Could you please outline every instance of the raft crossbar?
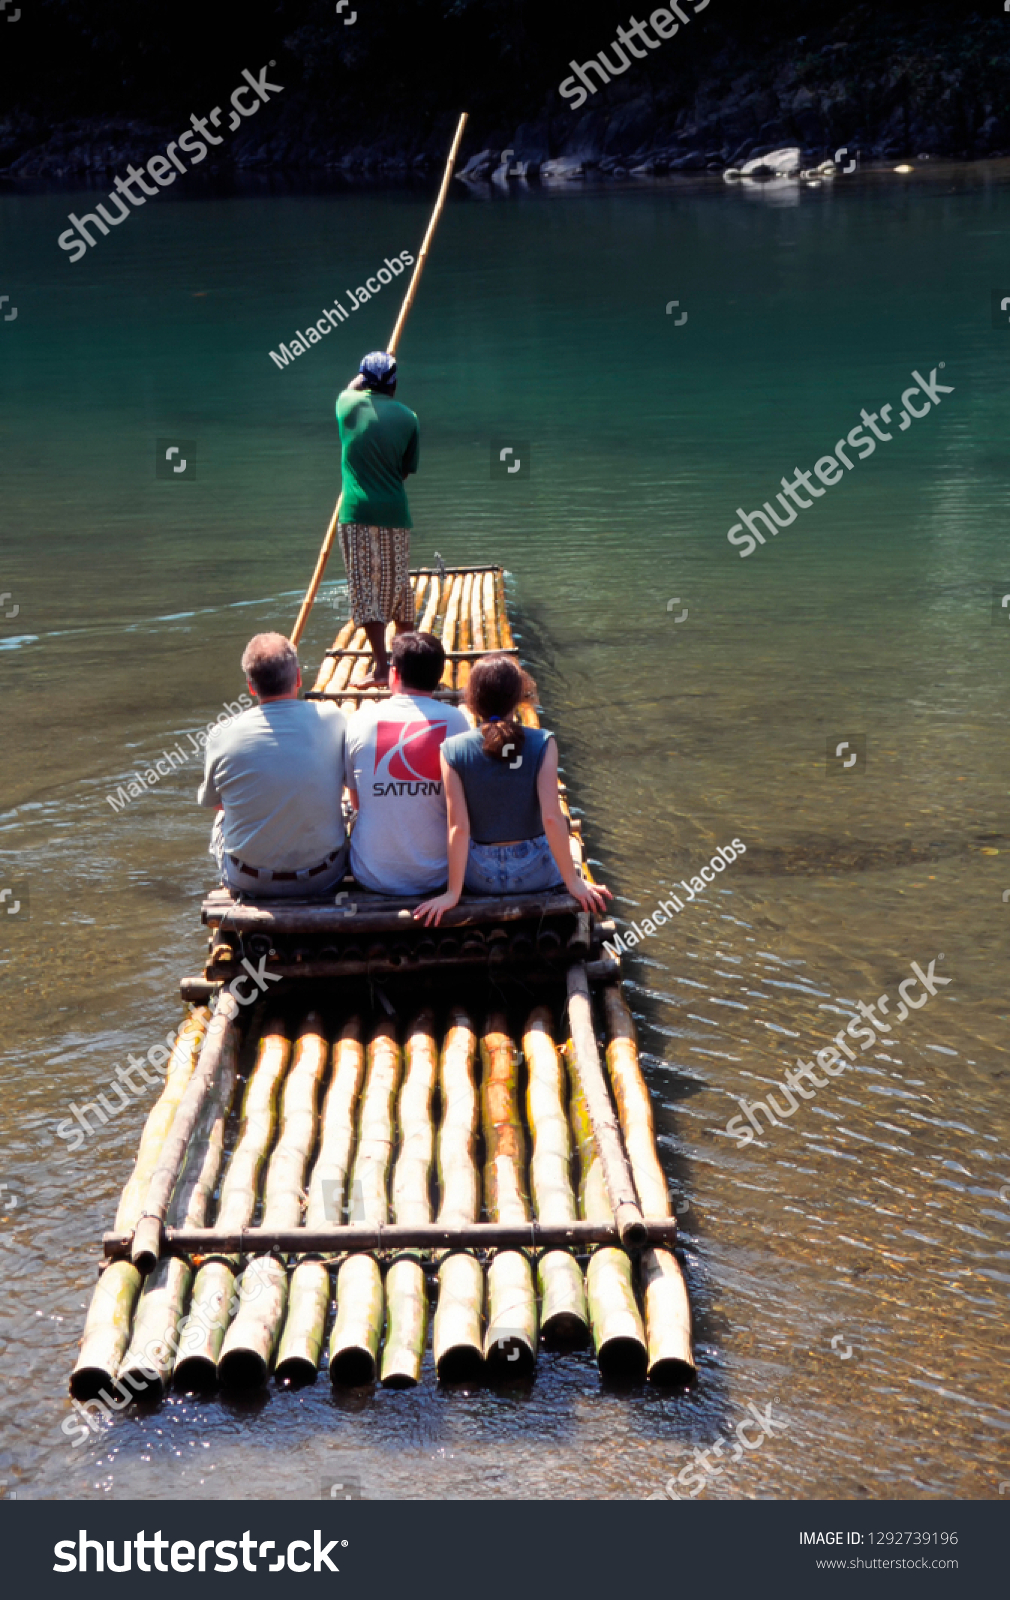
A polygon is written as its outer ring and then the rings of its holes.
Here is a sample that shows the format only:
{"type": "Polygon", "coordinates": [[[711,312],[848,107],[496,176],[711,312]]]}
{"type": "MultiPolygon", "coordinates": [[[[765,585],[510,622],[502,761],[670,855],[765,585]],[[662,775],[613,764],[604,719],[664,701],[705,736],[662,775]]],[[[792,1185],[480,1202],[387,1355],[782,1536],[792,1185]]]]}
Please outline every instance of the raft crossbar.
{"type": "MultiPolygon", "coordinates": [[[[444,652],[445,661],[473,661],[489,656],[511,655],[518,656],[520,651],[515,647],[489,649],[476,649],[444,652]]],[[[371,649],[332,648],[323,652],[324,657],[337,659],[346,658],[371,658],[373,654],[371,649]]],[[[335,695],[344,691],[334,691],[335,695]]]]}
{"type": "MultiPolygon", "coordinates": [[[[227,1232],[211,1228],[164,1228],[162,1232],[162,1255],[240,1254],[253,1256],[276,1251],[291,1254],[330,1252],[369,1252],[378,1250],[511,1248],[550,1249],[591,1245],[622,1245],[617,1223],[578,1220],[555,1225],[533,1221],[520,1224],[484,1223],[450,1226],[437,1224],[399,1225],[371,1225],[356,1223],[319,1228],[275,1229],[254,1226],[227,1232]]],[[[677,1241],[676,1218],[647,1218],[642,1221],[644,1235],[641,1244],[673,1246],[677,1241]]],[[[109,1232],[103,1236],[104,1255],[110,1259],[129,1258],[133,1235],[109,1232]]]]}
{"type": "MultiPolygon", "coordinates": [[[[365,689],[355,688],[346,688],[331,692],[327,690],[306,690],[302,698],[309,700],[338,701],[348,699],[358,699],[371,698],[376,700],[390,697],[389,688],[370,688],[365,689]]],[[[429,697],[442,702],[458,706],[464,695],[464,691],[437,689],[429,692],[429,697]]]]}
{"type": "MultiPolygon", "coordinates": [[[[278,900],[274,904],[238,902],[218,889],[203,901],[202,920],[208,927],[225,923],[228,932],[335,930],[341,929],[348,933],[394,931],[398,928],[420,930],[423,926],[413,920],[412,912],[424,897],[392,900],[384,906],[374,904],[374,899],[351,901],[357,908],[353,914],[327,901],[278,900]]],[[[541,894],[475,898],[446,911],[437,927],[422,930],[435,939],[442,937],[447,929],[465,928],[496,922],[513,922],[524,918],[568,916],[581,912],[581,904],[569,894],[546,890],[541,894]]]]}

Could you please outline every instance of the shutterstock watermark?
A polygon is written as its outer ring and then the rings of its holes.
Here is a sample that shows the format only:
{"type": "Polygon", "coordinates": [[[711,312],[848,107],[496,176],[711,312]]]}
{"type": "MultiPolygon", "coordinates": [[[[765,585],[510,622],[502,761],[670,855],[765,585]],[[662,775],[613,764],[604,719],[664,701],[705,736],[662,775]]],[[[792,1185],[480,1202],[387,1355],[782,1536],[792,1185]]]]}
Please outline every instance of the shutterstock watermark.
{"type": "MultiPolygon", "coordinates": [[[[56,1126],[56,1135],[69,1144],[69,1154],[78,1151],[88,1139],[132,1102],[122,1085],[127,1086],[134,1097],[139,1098],[145,1094],[145,1089],[159,1082],[146,1071],[145,1060],[161,1077],[165,1076],[172,1051],[191,1019],[187,1018],[179,1027],[165,1036],[165,1044],[152,1047],[144,1058],[127,1052],[128,1067],[115,1067],[115,1080],[110,1080],[107,1089],[119,1093],[118,1104],[111,1104],[104,1090],[96,1096],[96,1101],[79,1106],[72,1102],[68,1108],[71,1114],[56,1126]],[[98,1127],[93,1128],[88,1120],[88,1113],[98,1120],[98,1127]],[[139,1086],[132,1080],[138,1072],[143,1082],[139,1086]]],[[[248,958],[243,958],[241,965],[245,970],[229,982],[227,993],[239,1006],[253,1004],[267,988],[268,983],[281,981],[281,975],[265,971],[267,957],[263,956],[255,969],[248,958]],[[239,986],[250,982],[254,985],[250,992],[243,993],[239,986]]]]}
{"type": "Polygon", "coordinates": [[[745,1450],[749,1452],[760,1448],[766,1438],[775,1438],[775,1429],[785,1433],[789,1425],[786,1421],[772,1418],[773,1402],[769,1402],[762,1412],[754,1401],[749,1401],[743,1418],[732,1429],[727,1425],[728,1438],[718,1440],[704,1448],[695,1445],[693,1452],[693,1463],[685,1467],[675,1476],[668,1479],[664,1490],[657,1490],[645,1498],[652,1500],[672,1499],[681,1500],[686,1496],[677,1489],[687,1490],[687,1497],[696,1498],[705,1490],[710,1479],[721,1476],[725,1468],[714,1464],[722,1455],[724,1447],[732,1447],[731,1462],[738,1462],[743,1458],[745,1450]],[[756,1426],[759,1431],[756,1438],[751,1438],[749,1432],[756,1426]]]}
{"type": "Polygon", "coordinates": [[[782,1109],[769,1090],[763,1100],[752,1101],[737,1096],[743,1112],[730,1119],[723,1131],[738,1142],[738,1148],[744,1148],[764,1131],[756,1114],[760,1109],[768,1120],[769,1127],[778,1127],[798,1109],[799,1099],[809,1100],[815,1097],[816,1090],[827,1086],[828,1079],[837,1077],[857,1059],[847,1039],[859,1040],[861,1053],[876,1044],[878,1034],[892,1036],[892,1028],[907,1018],[910,1010],[919,1010],[943,987],[954,980],[935,975],[936,961],[944,959],[942,954],[930,962],[926,972],[915,962],[911,963],[912,976],[898,984],[899,1003],[891,1023],[882,1019],[888,1015],[888,996],[885,992],[871,1006],[862,1001],[856,1003],[856,1013],[845,1028],[835,1035],[833,1043],[817,1052],[815,1060],[829,1078],[819,1078],[811,1063],[798,1058],[796,1067],[786,1072],[785,1081],[774,1086],[789,1100],[789,1109],[782,1109]],[[910,993],[918,983],[924,991],[917,999],[910,993]],[[801,1088],[800,1079],[806,1079],[815,1087],[801,1088]]]}
{"type": "MultiPolygon", "coordinates": [[[[766,543],[765,535],[757,525],[759,518],[771,536],[796,521],[799,509],[806,509],[844,477],[840,461],[849,472],[855,464],[846,453],[846,446],[857,451],[860,460],[872,455],[878,442],[892,441],[894,434],[877,426],[879,420],[889,425],[893,406],[887,403],[876,414],[861,410],[861,422],[835,444],[833,452],[818,459],[812,470],[824,488],[814,484],[811,472],[795,469],[794,479],[781,478],[782,491],[776,495],[783,515],[779,516],[769,500],[762,509],[749,513],[738,507],[736,513],[741,520],[727,532],[728,542],[740,548],[741,559],[750,556],[758,546],[766,543]],[[814,498],[802,498],[801,489],[814,498]]],[[[942,385],[937,380],[937,368],[933,368],[928,381],[916,369],[911,373],[915,382],[902,393],[898,431],[908,430],[913,419],[925,418],[933,405],[940,405],[942,395],[954,392],[953,386],[942,385]],[[916,399],[926,401],[921,407],[912,404],[916,399]]]]}
{"type": "MultiPolygon", "coordinates": [[[[59,1430],[69,1438],[76,1434],[71,1448],[77,1449],[102,1430],[102,1424],[111,1422],[113,1416],[142,1396],[149,1386],[149,1381],[135,1372],[126,1379],[114,1378],[111,1385],[118,1399],[103,1388],[96,1398],[83,1402],[71,1400],[74,1414],[64,1419],[59,1430]]],[[[225,1295],[218,1293],[204,1305],[186,1315],[176,1327],[169,1327],[163,1339],[152,1338],[141,1353],[141,1366],[146,1362],[152,1371],[160,1367],[169,1356],[176,1359],[201,1348],[212,1329],[220,1324],[225,1295]]],[[[263,1290],[263,1280],[252,1276],[247,1284],[244,1274],[227,1303],[227,1320],[233,1319],[242,1304],[253,1302],[263,1290]]]]}
{"type": "MultiPolygon", "coordinates": [[[[662,7],[652,11],[648,25],[639,21],[632,15],[627,25],[617,28],[617,38],[609,48],[615,57],[615,61],[603,50],[582,65],[573,60],[568,63],[575,74],[562,81],[557,92],[571,103],[571,110],[577,110],[597,88],[608,84],[611,77],[622,75],[629,68],[632,59],[643,60],[648,58],[649,52],[660,48],[661,43],[675,36],[682,24],[686,25],[692,20],[678,0],[670,0],[669,8],[662,7]],[[598,84],[589,75],[590,69],[598,76],[598,84]],[[655,40],[648,30],[650,26],[659,37],[655,40]]],[[[691,0],[693,16],[706,9],[711,0],[691,0]]]]}
{"type": "Polygon", "coordinates": [[[346,292],[350,305],[350,312],[344,306],[339,297],[335,297],[332,310],[324,308],[317,322],[307,324],[307,332],[298,329],[289,346],[282,342],[277,353],[271,349],[268,354],[278,368],[283,368],[314,345],[322,342],[322,337],[329,334],[333,328],[348,320],[350,314],[376,295],[414,262],[414,256],[404,249],[396,258],[384,258],[384,265],[355,290],[348,288],[346,292]]]}
{"type": "Polygon", "coordinates": [[[142,773],[138,769],[127,785],[120,784],[116,790],[104,797],[115,812],[122,811],[129,802],[147,792],[165,776],[187,763],[195,755],[203,756],[208,738],[218,727],[223,726],[245,711],[251,709],[254,703],[248,694],[243,691],[235,702],[225,702],[223,711],[197,735],[187,734],[193,749],[187,750],[179,742],[170,750],[166,750],[142,773]]]}
{"type": "MultiPolygon", "coordinates": [[[[188,168],[177,152],[184,151],[192,167],[205,160],[209,147],[222,145],[223,137],[209,131],[220,126],[222,107],[216,105],[206,118],[190,117],[191,127],[167,145],[164,155],[153,155],[142,169],[129,164],[127,178],[117,177],[114,182],[115,193],[108,196],[110,205],[118,208],[118,215],[112,215],[103,204],[98,204],[95,212],[80,217],[72,213],[67,216],[73,226],[61,234],[57,241],[61,249],[70,253],[71,265],[80,260],[97,241],[88,230],[93,226],[104,236],[132,214],[130,208],[144,206],[147,197],[153,197],[176,181],[177,173],[185,174],[188,168]],[[155,181],[153,187],[145,181],[145,173],[155,181]],[[138,195],[132,191],[135,184],[142,192],[138,195]],[[123,195],[130,204],[124,204],[123,195]]],[[[244,118],[254,115],[272,94],[279,94],[284,88],[268,81],[268,70],[277,64],[271,60],[256,78],[248,69],[241,70],[244,81],[230,95],[232,109],[227,126],[229,132],[236,131],[244,118]],[[250,103],[245,103],[250,93],[254,97],[250,103]]]]}
{"type": "MultiPolygon", "coordinates": [[[[623,935],[617,934],[612,942],[604,941],[604,948],[615,960],[621,953],[626,954],[646,937],[652,936],[664,925],[685,908],[678,896],[674,895],[669,899],[662,899],[649,917],[644,918],[641,927],[634,921],[623,935]]],[[[680,880],[688,903],[704,892],[705,888],[716,881],[716,873],[723,871],[747,849],[738,837],[725,847],[718,847],[709,864],[701,868],[700,873],[689,880],[680,880]]]]}

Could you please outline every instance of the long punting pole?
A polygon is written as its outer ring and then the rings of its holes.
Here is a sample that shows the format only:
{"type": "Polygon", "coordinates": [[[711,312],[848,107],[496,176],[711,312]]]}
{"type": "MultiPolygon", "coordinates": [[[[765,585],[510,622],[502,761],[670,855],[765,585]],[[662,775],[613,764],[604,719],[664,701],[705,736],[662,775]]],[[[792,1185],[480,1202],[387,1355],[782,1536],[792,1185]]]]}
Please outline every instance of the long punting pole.
{"type": "MultiPolygon", "coordinates": [[[[467,113],[463,112],[460,117],[449,155],[436,203],[408,287],[387,348],[394,355],[406,320],[415,298],[432,239],[446,201],[454,164],[467,120],[467,113]]],[[[291,641],[297,647],[322,580],[335,537],[341,503],[338,499],[319,554],[314,572],[291,635],[291,641]]]]}
{"type": "Polygon", "coordinates": [[[574,1066],[584,1094],[610,1203],[622,1244],[636,1248],[647,1242],[644,1221],[616,1119],[600,1064],[595,1034],[587,975],[583,963],[575,963],[569,969],[567,977],[569,1018],[574,1066]]]}

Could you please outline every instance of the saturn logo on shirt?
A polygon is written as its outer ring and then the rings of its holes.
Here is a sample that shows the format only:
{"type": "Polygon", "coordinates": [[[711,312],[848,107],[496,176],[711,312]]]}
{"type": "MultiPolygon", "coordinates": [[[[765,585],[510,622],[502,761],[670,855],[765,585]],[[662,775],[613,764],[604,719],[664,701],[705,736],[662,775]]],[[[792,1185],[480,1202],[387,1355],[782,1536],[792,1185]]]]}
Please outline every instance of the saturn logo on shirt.
{"type": "Polygon", "coordinates": [[[374,771],[378,774],[382,768],[389,782],[373,782],[373,794],[442,794],[439,752],[447,732],[447,723],[381,721],[377,724],[374,771]]]}

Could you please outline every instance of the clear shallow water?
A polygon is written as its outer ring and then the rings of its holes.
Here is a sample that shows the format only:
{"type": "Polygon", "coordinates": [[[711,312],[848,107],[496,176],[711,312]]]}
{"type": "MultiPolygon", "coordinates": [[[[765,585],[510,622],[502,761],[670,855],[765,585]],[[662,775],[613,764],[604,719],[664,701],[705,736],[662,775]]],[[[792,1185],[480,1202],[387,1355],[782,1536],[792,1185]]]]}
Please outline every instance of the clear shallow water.
{"type": "MultiPolygon", "coordinates": [[[[422,416],[422,470],[412,489],[416,561],[502,559],[516,575],[523,638],[595,860],[631,920],[735,835],[748,853],[627,965],[664,1161],[682,1212],[701,1376],[690,1397],[603,1393],[591,1359],[546,1357],[528,1395],[402,1393],[335,1399],[325,1387],[244,1404],[174,1400],[73,1449],[64,1390],[98,1258],[148,1105],[138,1103],[107,1129],[90,1157],[67,1158],[54,1123],[178,1020],[177,978],[201,964],[198,898],[209,880],[195,762],[116,815],[104,800],[129,771],[209,721],[241,688],[237,657],[253,630],[290,625],[339,486],[332,400],[364,350],[385,343],[399,302],[390,288],[284,372],[267,351],[422,233],[430,201],[419,193],[168,201],[139,214],[73,267],[54,245],[75,195],[0,198],[3,276],[19,319],[0,328],[3,533],[0,638],[4,749],[0,860],[6,880],[30,884],[31,919],[6,925],[1,1156],[20,1204],[1,1213],[5,1289],[0,1479],[21,1496],[312,1496],[337,1467],[371,1496],[645,1496],[755,1403],[788,1420],[788,1430],[708,1482],[706,1497],[990,1496],[1009,1472],[1003,1333],[1010,1255],[1002,952],[1010,829],[1005,818],[1008,641],[991,623],[991,588],[1010,578],[1004,530],[1007,336],[989,321],[1010,223],[1004,173],[997,167],[851,180],[777,206],[708,183],[475,202],[455,193],[401,351],[402,395],[422,416]],[[729,1117],[829,1040],[859,999],[870,1002],[942,952],[950,986],[764,1140],[741,1150],[720,1132],[729,1117]],[[856,424],[941,362],[954,394],[859,466],[763,550],[741,562],[725,531],[856,424]],[[196,481],[155,480],[156,438],[196,439],[196,481]],[[491,479],[492,437],[531,442],[531,479],[491,479]],[[867,771],[826,777],[826,740],[865,734],[867,771]]],[[[317,607],[303,652],[312,669],[335,630],[332,610],[317,607]]]]}

